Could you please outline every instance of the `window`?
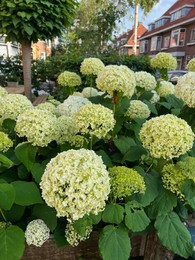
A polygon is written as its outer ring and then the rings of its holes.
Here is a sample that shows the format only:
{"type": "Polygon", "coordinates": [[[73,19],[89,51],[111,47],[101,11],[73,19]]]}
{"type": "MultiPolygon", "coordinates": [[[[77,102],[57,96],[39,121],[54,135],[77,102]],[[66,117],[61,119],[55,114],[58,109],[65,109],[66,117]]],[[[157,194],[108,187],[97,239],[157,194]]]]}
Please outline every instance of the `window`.
{"type": "Polygon", "coordinates": [[[151,46],[150,50],[153,51],[159,51],[161,48],[161,43],[162,37],[160,36],[154,36],[156,37],[152,37],[151,42],[151,46]]]}
{"type": "Polygon", "coordinates": [[[185,35],[185,29],[180,29],[172,31],[170,45],[170,47],[182,46],[184,45],[185,35]]]}
{"type": "Polygon", "coordinates": [[[170,43],[170,36],[166,36],[165,38],[164,36],[163,43],[163,48],[168,48],[170,43]]]}
{"type": "Polygon", "coordinates": [[[1,43],[5,43],[5,36],[0,36],[0,41],[1,43]]]}
{"type": "Polygon", "coordinates": [[[192,29],[190,35],[190,42],[195,42],[195,29],[192,29]]]}
{"type": "Polygon", "coordinates": [[[171,21],[172,21],[176,20],[187,15],[192,8],[193,7],[184,7],[179,10],[171,14],[171,21]]]}
{"type": "Polygon", "coordinates": [[[155,28],[165,25],[169,19],[170,18],[163,18],[161,19],[156,21],[155,24],[155,28]]]}
{"type": "Polygon", "coordinates": [[[150,23],[152,24],[149,24],[148,31],[150,31],[154,29],[155,28],[155,24],[154,23],[150,23]]]}
{"type": "Polygon", "coordinates": [[[140,47],[140,53],[144,53],[148,51],[148,40],[143,40],[145,41],[141,41],[140,44],[139,49],[140,47]]]}

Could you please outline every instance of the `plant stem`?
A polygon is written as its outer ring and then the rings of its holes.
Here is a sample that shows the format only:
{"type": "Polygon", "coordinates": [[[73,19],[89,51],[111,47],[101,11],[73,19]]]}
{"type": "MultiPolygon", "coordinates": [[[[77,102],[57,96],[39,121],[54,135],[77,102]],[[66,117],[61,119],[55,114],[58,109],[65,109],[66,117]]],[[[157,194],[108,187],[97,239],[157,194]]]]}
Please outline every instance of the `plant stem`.
{"type": "Polygon", "coordinates": [[[90,143],[89,141],[90,148],[89,146],[90,150],[92,150],[93,142],[93,137],[91,135],[90,139],[90,143]]]}
{"type": "Polygon", "coordinates": [[[0,212],[5,222],[6,221],[7,223],[7,220],[4,214],[2,209],[0,207],[0,212]]]}

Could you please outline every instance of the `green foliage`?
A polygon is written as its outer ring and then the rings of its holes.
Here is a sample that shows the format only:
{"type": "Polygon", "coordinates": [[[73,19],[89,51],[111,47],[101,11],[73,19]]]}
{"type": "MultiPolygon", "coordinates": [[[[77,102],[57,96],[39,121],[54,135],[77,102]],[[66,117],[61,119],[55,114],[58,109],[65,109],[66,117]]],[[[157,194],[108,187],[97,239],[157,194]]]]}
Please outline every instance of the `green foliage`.
{"type": "Polygon", "coordinates": [[[119,224],[123,221],[124,215],[124,208],[121,206],[117,204],[108,204],[105,209],[102,215],[102,220],[107,223],[119,224]]]}

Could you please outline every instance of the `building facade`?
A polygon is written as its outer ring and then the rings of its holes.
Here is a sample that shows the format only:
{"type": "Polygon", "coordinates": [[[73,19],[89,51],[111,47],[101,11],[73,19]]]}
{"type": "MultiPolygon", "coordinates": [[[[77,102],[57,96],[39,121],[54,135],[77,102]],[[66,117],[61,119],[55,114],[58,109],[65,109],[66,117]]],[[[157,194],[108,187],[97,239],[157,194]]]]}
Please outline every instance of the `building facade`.
{"type": "MultiPolygon", "coordinates": [[[[133,49],[134,33],[133,29],[129,29],[127,32],[123,33],[118,37],[115,39],[114,44],[114,48],[118,50],[119,55],[129,55],[133,54],[133,49]]],[[[138,23],[138,34],[137,32],[138,39],[147,31],[146,27],[141,23],[138,23]]],[[[137,54],[139,54],[139,41],[137,41],[137,54]]]]}
{"type": "Polygon", "coordinates": [[[189,60],[195,57],[195,0],[177,0],[163,15],[152,23],[149,24],[148,29],[139,39],[140,43],[140,54],[149,54],[151,57],[155,55],[159,52],[167,52],[172,54],[177,60],[177,69],[186,69],[186,66],[189,60]]]}
{"type": "Polygon", "coordinates": [[[19,47],[17,43],[15,41],[14,43],[8,42],[5,41],[5,37],[4,35],[0,35],[0,56],[4,56],[5,58],[8,57],[14,56],[19,54],[19,47]]]}

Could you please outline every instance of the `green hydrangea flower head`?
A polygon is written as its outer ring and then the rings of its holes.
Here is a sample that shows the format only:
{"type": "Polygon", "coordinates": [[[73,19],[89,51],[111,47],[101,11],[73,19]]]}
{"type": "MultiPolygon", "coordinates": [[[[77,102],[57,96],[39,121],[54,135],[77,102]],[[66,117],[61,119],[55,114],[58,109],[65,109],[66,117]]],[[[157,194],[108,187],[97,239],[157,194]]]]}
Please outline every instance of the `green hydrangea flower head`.
{"type": "Polygon", "coordinates": [[[177,166],[185,172],[186,179],[187,178],[193,180],[195,183],[195,157],[188,156],[186,157],[180,161],[177,162],[177,166]]]}
{"type": "Polygon", "coordinates": [[[90,87],[86,87],[82,90],[81,94],[82,92],[83,97],[87,98],[95,96],[98,96],[99,94],[98,90],[94,88],[90,87]]]}
{"type": "Polygon", "coordinates": [[[187,66],[187,70],[190,71],[195,72],[195,58],[193,58],[188,62],[187,66]]]}
{"type": "Polygon", "coordinates": [[[57,122],[57,117],[50,112],[45,110],[36,109],[32,109],[26,111],[18,116],[16,123],[15,130],[18,136],[21,137],[26,137],[28,141],[28,142],[32,143],[33,146],[38,146],[43,147],[47,146],[50,142],[55,140],[58,139],[59,131],[58,125],[57,122]]]}
{"type": "Polygon", "coordinates": [[[195,106],[195,74],[194,72],[190,72],[180,77],[179,76],[177,83],[175,87],[175,94],[179,99],[183,100],[185,104],[192,108],[194,108],[195,106]]]}
{"type": "Polygon", "coordinates": [[[106,92],[112,96],[115,92],[119,92],[120,93],[124,96],[130,97],[134,94],[135,88],[136,85],[134,72],[127,67],[128,66],[120,65],[122,66],[114,65],[108,65],[100,72],[99,73],[96,79],[97,88],[104,92],[106,92]]]}
{"type": "Polygon", "coordinates": [[[172,56],[172,54],[163,52],[160,52],[151,59],[151,66],[155,68],[162,69],[172,70],[176,69],[177,65],[177,61],[175,57],[172,56]]]}
{"type": "Polygon", "coordinates": [[[36,106],[35,105],[35,109],[37,109],[49,111],[53,114],[56,114],[56,106],[50,102],[43,102],[45,103],[41,103],[36,106]]]}
{"type": "Polygon", "coordinates": [[[113,130],[115,123],[115,121],[113,111],[99,104],[88,104],[83,106],[74,114],[73,118],[75,127],[77,128],[80,133],[84,134],[88,134],[91,136],[95,136],[99,138],[105,137],[109,131],[113,130]]]}
{"type": "Polygon", "coordinates": [[[130,196],[135,193],[145,193],[146,188],[145,183],[143,178],[138,172],[133,169],[123,166],[115,166],[109,169],[111,192],[115,198],[117,198],[121,199],[125,197],[130,196]]]}
{"type": "Polygon", "coordinates": [[[0,113],[0,125],[4,120],[5,119],[11,119],[16,120],[18,116],[18,115],[27,110],[33,108],[33,106],[31,102],[27,99],[27,97],[20,94],[9,94],[0,99],[0,108],[1,106],[0,113]]]}
{"type": "Polygon", "coordinates": [[[78,244],[82,241],[84,241],[89,238],[92,231],[92,226],[89,226],[86,228],[84,236],[79,235],[76,231],[73,226],[73,224],[68,223],[66,226],[65,232],[65,236],[67,241],[70,245],[74,247],[75,246],[80,245],[78,244]]]}
{"type": "Polygon", "coordinates": [[[145,103],[139,100],[131,100],[130,103],[130,105],[125,114],[125,116],[129,119],[137,119],[135,118],[141,119],[145,119],[149,117],[151,112],[148,107],[145,103]]]}
{"type": "Polygon", "coordinates": [[[1,131],[0,132],[0,152],[4,152],[9,151],[7,150],[13,146],[13,141],[9,138],[7,134],[1,131]]]}
{"type": "Polygon", "coordinates": [[[136,86],[137,86],[144,89],[148,91],[150,90],[154,90],[156,86],[156,80],[154,76],[147,72],[143,71],[138,71],[140,72],[135,72],[136,86]]]}
{"type": "Polygon", "coordinates": [[[175,116],[171,114],[167,114],[152,118],[146,121],[143,125],[140,131],[140,139],[144,147],[149,150],[150,154],[155,158],[160,158],[169,159],[176,158],[183,154],[184,154],[192,148],[194,140],[194,134],[191,128],[186,121],[175,116]]]}
{"type": "Polygon", "coordinates": [[[5,96],[9,94],[8,93],[7,90],[3,87],[0,86],[0,98],[5,96]]]}
{"type": "Polygon", "coordinates": [[[100,71],[106,66],[104,64],[100,59],[96,58],[85,58],[82,62],[80,68],[80,72],[84,75],[93,75],[97,76],[100,71]]]}
{"type": "Polygon", "coordinates": [[[175,92],[175,86],[170,82],[162,80],[161,82],[160,80],[159,88],[157,90],[158,95],[161,97],[166,97],[167,95],[174,94],[175,92]]]}
{"type": "Polygon", "coordinates": [[[105,202],[108,198],[110,191],[109,175],[103,162],[101,157],[97,155],[93,150],[86,150],[88,149],[83,149],[75,150],[71,149],[60,153],[55,157],[51,159],[47,165],[41,180],[40,186],[42,190],[42,196],[48,206],[55,208],[58,217],[67,217],[68,221],[72,223],[85,215],[94,214],[96,215],[104,209],[106,204],[105,202]]]}
{"type": "Polygon", "coordinates": [[[68,71],[66,71],[62,72],[58,77],[57,80],[58,84],[62,86],[63,87],[73,87],[80,86],[82,82],[80,77],[77,73],[68,71]]]}

